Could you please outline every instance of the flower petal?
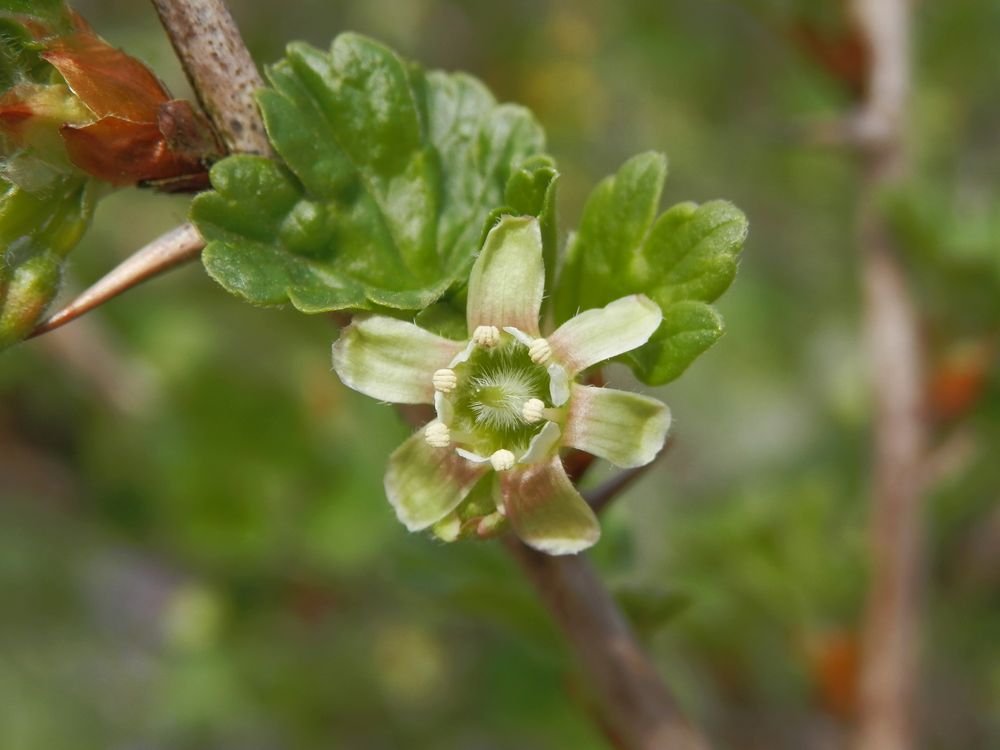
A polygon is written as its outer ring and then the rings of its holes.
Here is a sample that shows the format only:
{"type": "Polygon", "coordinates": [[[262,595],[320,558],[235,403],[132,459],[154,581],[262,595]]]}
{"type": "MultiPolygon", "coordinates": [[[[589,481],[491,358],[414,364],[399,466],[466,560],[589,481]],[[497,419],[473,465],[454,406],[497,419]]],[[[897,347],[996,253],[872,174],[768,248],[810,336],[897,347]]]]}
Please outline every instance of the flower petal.
{"type": "Polygon", "coordinates": [[[528,545],[548,554],[556,555],[576,553],[593,545],[600,538],[600,525],[594,513],[569,480],[559,458],[554,456],[550,461],[517,468],[499,475],[504,508],[517,536],[528,545]]]}
{"type": "Polygon", "coordinates": [[[445,425],[451,427],[454,417],[454,408],[450,400],[442,392],[435,392],[433,399],[436,414],[439,421],[445,425]]]}
{"type": "Polygon", "coordinates": [[[390,457],[384,484],[387,496],[400,521],[411,531],[424,529],[441,520],[461,504],[476,483],[487,471],[488,464],[484,466],[471,463],[457,455],[453,448],[434,448],[427,444],[422,433],[418,432],[405,441],[390,457]]]}
{"type": "Polygon", "coordinates": [[[662,312],[657,304],[644,295],[631,295],[614,301],[602,308],[587,310],[565,322],[548,339],[554,359],[566,367],[571,377],[593,365],[644,345],[658,327],[662,319],[662,312]]]}
{"type": "Polygon", "coordinates": [[[455,450],[456,454],[465,460],[475,464],[487,464],[490,460],[490,456],[483,456],[474,452],[461,448],[456,448],[455,450]]]}
{"type": "Polygon", "coordinates": [[[547,372],[550,378],[550,396],[554,406],[562,406],[568,400],[570,393],[570,376],[566,369],[561,365],[553,363],[547,367],[547,372]]]}
{"type": "Polygon", "coordinates": [[[511,325],[534,337],[539,335],[538,319],[544,288],[544,271],[541,234],[537,218],[505,216],[490,231],[485,240],[483,248],[472,269],[468,289],[467,318],[470,334],[479,326],[496,326],[499,330],[511,325]]]}
{"type": "Polygon", "coordinates": [[[663,446],[671,420],[669,408],[659,400],[643,395],[613,389],[573,384],[567,421],[564,428],[563,445],[567,445],[603,458],[622,468],[641,466],[652,461],[663,446]]]}
{"type": "Polygon", "coordinates": [[[556,451],[559,444],[561,432],[559,425],[554,422],[547,422],[539,433],[532,438],[526,451],[518,461],[522,464],[537,463],[547,459],[556,451]]]}
{"type": "Polygon", "coordinates": [[[390,402],[414,404],[434,402],[433,374],[437,369],[444,368],[464,348],[464,343],[445,339],[408,322],[382,316],[357,317],[341,333],[340,338],[333,344],[333,367],[340,379],[349,387],[374,398],[390,402]]]}

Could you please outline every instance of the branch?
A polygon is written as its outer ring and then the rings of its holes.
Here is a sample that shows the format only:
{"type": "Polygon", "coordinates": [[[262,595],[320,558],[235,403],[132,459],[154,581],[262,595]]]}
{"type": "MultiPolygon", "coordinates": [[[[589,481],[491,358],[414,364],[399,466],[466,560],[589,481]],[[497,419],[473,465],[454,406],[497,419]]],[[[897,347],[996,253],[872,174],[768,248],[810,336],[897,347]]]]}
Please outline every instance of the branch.
{"type": "Polygon", "coordinates": [[[598,709],[602,727],[615,747],[625,750],[708,750],[708,742],[686,721],[646,653],[641,649],[618,606],[584,555],[554,557],[536,552],[509,535],[503,541],[537,591],[572,649],[587,678],[587,684],[598,709]]]}
{"type": "MultiPolygon", "coordinates": [[[[255,91],[264,85],[242,40],[231,15],[221,0],[152,0],[198,98],[229,150],[273,155],[254,97],[255,91]]],[[[185,224],[154,240],[127,259],[69,304],[37,327],[31,336],[38,336],[64,325],[145,280],[196,258],[205,244],[191,224],[185,224]]]]}
{"type": "Polygon", "coordinates": [[[596,513],[601,513],[614,500],[618,497],[634,483],[659,462],[673,444],[673,438],[668,436],[667,441],[661,451],[654,460],[641,466],[622,471],[592,490],[583,494],[584,498],[596,513]]]}
{"type": "Polygon", "coordinates": [[[200,103],[230,151],[273,155],[254,96],[264,84],[230,13],[222,0],[151,0],[200,103]]]}
{"type": "Polygon", "coordinates": [[[858,208],[860,251],[864,290],[864,321],[875,411],[870,532],[871,578],[863,624],[863,645],[859,691],[858,750],[904,750],[915,746],[914,699],[918,675],[917,650],[922,550],[922,472],[927,434],[923,364],[917,311],[891,233],[878,207],[879,194],[896,180],[904,167],[902,140],[910,82],[909,36],[911,8],[908,0],[854,0],[852,8],[870,51],[868,95],[858,116],[863,176],[858,208]]]}
{"type": "MultiPolygon", "coordinates": [[[[619,750],[708,750],[709,744],[684,718],[649,658],[640,648],[619,607],[583,555],[554,557],[536,551],[523,544],[512,534],[506,534],[502,541],[534,587],[573,651],[586,676],[587,685],[599,711],[600,727],[619,750]]],[[[413,427],[419,427],[434,415],[425,408],[396,405],[400,416],[413,427]]],[[[638,476],[632,472],[624,472],[610,481],[622,485],[617,491],[609,494],[608,501],[638,476]]]]}
{"type": "Polygon", "coordinates": [[[198,257],[205,244],[195,228],[190,224],[184,224],[160,236],[129,257],[70,303],[43,322],[32,332],[31,337],[47,333],[68,323],[141,282],[198,257]]]}

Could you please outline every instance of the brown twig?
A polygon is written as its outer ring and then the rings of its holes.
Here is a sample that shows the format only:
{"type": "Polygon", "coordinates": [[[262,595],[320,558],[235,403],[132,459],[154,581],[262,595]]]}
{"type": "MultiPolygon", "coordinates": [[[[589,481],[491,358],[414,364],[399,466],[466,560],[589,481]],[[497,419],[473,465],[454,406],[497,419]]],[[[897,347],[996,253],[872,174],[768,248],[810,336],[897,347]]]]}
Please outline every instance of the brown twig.
{"type": "MultiPolygon", "coordinates": [[[[502,539],[506,548],[523,570],[569,644],[586,677],[587,689],[596,707],[599,727],[619,750],[708,750],[709,744],[684,717],[649,658],[638,644],[618,604],[600,580],[584,555],[554,557],[540,553],[526,546],[510,533],[502,539]]],[[[646,467],[621,473],[604,486],[604,505],[624,490],[646,467]]],[[[411,426],[418,427],[434,415],[424,407],[397,406],[397,411],[411,426]]]]}
{"type": "MultiPolygon", "coordinates": [[[[229,150],[273,155],[253,93],[264,85],[229,12],[222,0],[152,0],[198,98],[229,150]]],[[[31,336],[40,335],[63,325],[145,280],[196,258],[205,244],[191,224],[185,224],[154,240],[131,256],[69,304],[37,327],[31,336]]]]}
{"type": "Polygon", "coordinates": [[[918,678],[917,649],[922,553],[922,467],[927,439],[924,379],[918,316],[904,270],[878,202],[881,191],[898,180],[904,166],[903,132],[910,81],[909,35],[911,10],[909,0],[855,0],[851,6],[869,49],[871,63],[865,101],[856,122],[863,169],[863,183],[858,206],[865,312],[864,318],[875,408],[872,502],[870,528],[871,580],[864,614],[857,750],[905,750],[915,746],[913,705],[918,678]]]}
{"type": "Polygon", "coordinates": [[[584,555],[553,557],[534,551],[508,534],[504,543],[539,594],[574,653],[587,679],[587,687],[597,708],[601,726],[615,747],[625,750],[707,750],[708,743],[685,719],[650,660],[640,647],[620,610],[584,555]]]}
{"type": "Polygon", "coordinates": [[[32,333],[32,337],[47,333],[68,323],[134,286],[152,277],[198,257],[205,244],[195,228],[190,224],[184,224],[160,236],[133,254],[68,304],[39,325],[32,333]]]}
{"type": "Polygon", "coordinates": [[[596,513],[600,513],[614,500],[618,497],[636,481],[656,465],[669,449],[673,443],[673,438],[669,437],[659,455],[652,461],[642,466],[629,469],[620,472],[602,484],[588,492],[583,493],[584,498],[596,513]]]}
{"type": "Polygon", "coordinates": [[[152,0],[157,12],[199,101],[230,151],[273,155],[254,97],[255,92],[264,85],[229,11],[222,0],[152,0]]]}

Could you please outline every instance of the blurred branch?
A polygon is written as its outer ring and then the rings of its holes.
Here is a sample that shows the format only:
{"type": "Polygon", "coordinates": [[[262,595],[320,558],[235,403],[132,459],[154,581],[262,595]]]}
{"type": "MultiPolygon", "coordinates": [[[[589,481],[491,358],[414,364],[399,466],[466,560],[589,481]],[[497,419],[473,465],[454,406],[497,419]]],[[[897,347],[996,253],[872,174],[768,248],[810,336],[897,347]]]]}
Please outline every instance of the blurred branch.
{"type": "Polygon", "coordinates": [[[993,509],[974,523],[962,544],[958,545],[957,573],[953,577],[956,584],[967,587],[976,587],[986,591],[1000,590],[1000,497],[995,502],[993,509]]]}
{"type": "Polygon", "coordinates": [[[160,397],[158,374],[149,364],[120,347],[115,337],[101,319],[94,317],[77,321],[74,326],[62,329],[42,339],[38,346],[55,361],[59,369],[73,373],[74,380],[89,390],[96,400],[124,415],[135,417],[147,413],[160,397]]]}
{"type": "Polygon", "coordinates": [[[205,244],[192,224],[184,224],[160,236],[129,257],[66,306],[47,319],[34,330],[32,337],[47,333],[68,323],[141,282],[198,257],[205,244]]]}
{"type": "Polygon", "coordinates": [[[910,85],[910,40],[911,8],[908,0],[854,0],[851,8],[868,47],[870,61],[865,99],[853,124],[864,172],[858,207],[860,251],[864,290],[864,317],[875,410],[870,547],[871,563],[870,586],[864,615],[857,750],[904,750],[915,746],[914,701],[918,679],[917,649],[922,551],[922,514],[923,464],[927,434],[923,365],[918,316],[901,259],[877,200],[883,190],[898,180],[904,169],[903,128],[910,85]]]}
{"type": "MultiPolygon", "coordinates": [[[[619,606],[583,555],[549,556],[529,548],[511,534],[506,534],[503,542],[538,593],[574,653],[586,676],[586,686],[597,707],[600,726],[615,747],[621,750],[708,750],[709,744],[684,718],[648,656],[640,648],[619,606]]],[[[605,504],[622,491],[642,473],[638,470],[625,471],[605,485],[605,504]]],[[[420,427],[434,414],[425,408],[396,405],[400,416],[413,427],[420,427]]]]}
{"type": "Polygon", "coordinates": [[[505,544],[539,594],[574,653],[587,678],[587,685],[598,708],[602,728],[615,747],[625,750],[707,750],[709,744],[684,717],[649,658],[641,649],[618,606],[584,555],[553,557],[534,551],[508,534],[505,544]]]}
{"type": "Polygon", "coordinates": [[[151,0],[157,12],[199,101],[230,151],[273,155],[254,96],[264,85],[228,9],[222,0],[151,0]]]}
{"type": "Polygon", "coordinates": [[[592,490],[583,494],[584,498],[596,513],[600,513],[635,482],[656,465],[667,452],[674,442],[673,438],[668,436],[667,441],[661,451],[654,460],[644,465],[622,471],[592,490]]]}

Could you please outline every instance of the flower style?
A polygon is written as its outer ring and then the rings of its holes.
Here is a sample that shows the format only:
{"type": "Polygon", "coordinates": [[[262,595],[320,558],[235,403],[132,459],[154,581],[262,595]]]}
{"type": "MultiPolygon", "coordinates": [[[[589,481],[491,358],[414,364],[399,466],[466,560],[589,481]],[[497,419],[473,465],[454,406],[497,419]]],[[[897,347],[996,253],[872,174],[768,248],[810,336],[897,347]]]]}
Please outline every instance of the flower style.
{"type": "Polygon", "coordinates": [[[509,526],[528,545],[550,554],[576,553],[594,544],[601,534],[598,519],[568,478],[559,456],[559,448],[575,448],[606,459],[621,468],[648,464],[662,448],[671,418],[665,404],[644,395],[575,383],[576,376],[593,365],[643,345],[661,324],[660,307],[643,295],[631,295],[575,316],[543,339],[538,324],[544,284],[541,232],[536,218],[505,216],[488,234],[470,275],[467,307],[468,341],[451,341],[403,320],[377,315],[356,317],[333,346],[334,369],[347,386],[377,399],[402,404],[435,404],[437,418],[402,444],[391,456],[384,487],[400,521],[412,532],[429,528],[446,541],[469,535],[489,537],[509,526]]]}

